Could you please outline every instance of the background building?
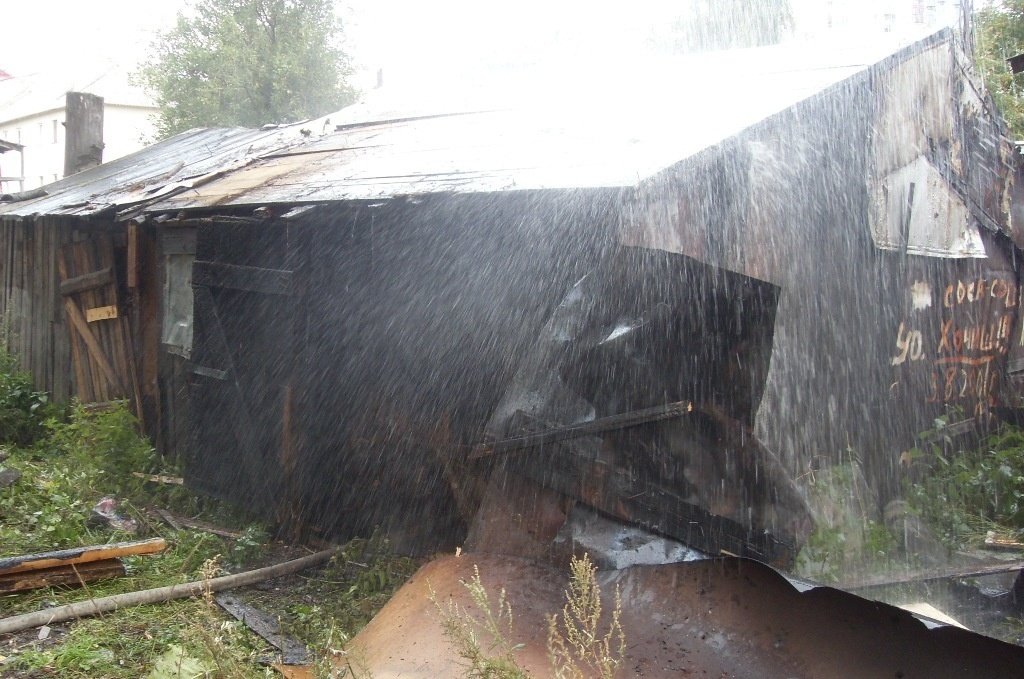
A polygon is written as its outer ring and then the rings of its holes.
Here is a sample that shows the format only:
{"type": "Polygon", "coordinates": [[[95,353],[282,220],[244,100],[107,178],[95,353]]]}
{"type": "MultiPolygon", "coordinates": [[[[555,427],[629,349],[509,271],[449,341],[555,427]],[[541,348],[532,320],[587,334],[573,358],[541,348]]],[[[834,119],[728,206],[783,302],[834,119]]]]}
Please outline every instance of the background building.
{"type": "Polygon", "coordinates": [[[21,76],[0,74],[0,140],[22,146],[24,155],[12,152],[0,155],[0,178],[24,177],[20,180],[0,181],[0,194],[34,189],[62,178],[64,173],[66,92],[71,91],[89,92],[104,98],[103,150],[102,161],[109,161],[138,150],[153,140],[154,127],[151,118],[157,109],[142,90],[132,85],[123,69],[114,68],[84,76],[76,76],[63,73],[39,73],[21,76]]]}

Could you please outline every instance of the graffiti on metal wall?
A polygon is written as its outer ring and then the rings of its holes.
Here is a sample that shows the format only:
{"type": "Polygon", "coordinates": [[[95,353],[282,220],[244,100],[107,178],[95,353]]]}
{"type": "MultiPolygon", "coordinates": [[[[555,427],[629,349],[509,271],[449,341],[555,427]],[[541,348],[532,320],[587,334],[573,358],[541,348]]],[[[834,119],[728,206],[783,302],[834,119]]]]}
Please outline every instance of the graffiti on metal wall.
{"type": "Polygon", "coordinates": [[[924,401],[959,406],[976,415],[983,415],[995,402],[1000,373],[998,362],[1009,352],[1013,325],[1018,305],[1019,293],[1016,282],[1002,278],[979,277],[971,280],[955,280],[935,292],[926,282],[918,281],[911,286],[912,311],[899,324],[890,363],[897,371],[895,387],[908,378],[924,384],[924,401]]]}

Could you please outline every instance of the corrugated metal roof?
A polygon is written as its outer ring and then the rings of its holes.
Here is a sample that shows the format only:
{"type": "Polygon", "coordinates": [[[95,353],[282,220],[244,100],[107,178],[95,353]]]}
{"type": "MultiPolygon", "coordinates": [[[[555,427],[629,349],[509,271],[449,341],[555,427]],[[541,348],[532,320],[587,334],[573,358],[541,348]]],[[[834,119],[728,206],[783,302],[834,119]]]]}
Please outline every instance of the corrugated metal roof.
{"type": "MultiPolygon", "coordinates": [[[[420,101],[358,105],[317,120],[269,130],[215,129],[191,131],[127,157],[46,186],[48,197],[0,207],[0,216],[43,214],[88,215],[110,208],[143,204],[150,212],[212,207],[327,202],[444,192],[495,192],[528,189],[630,187],[687,158],[876,65],[896,51],[875,45],[842,50],[791,45],[698,55],[584,73],[555,73],[533,84],[529,96],[510,103],[463,91],[460,103],[427,107],[420,101]]],[[[951,39],[948,29],[904,50],[908,55],[951,39]]]]}
{"type": "Polygon", "coordinates": [[[243,128],[199,129],[186,132],[116,160],[65,178],[43,187],[48,195],[32,200],[6,204],[0,202],[0,218],[39,215],[89,216],[109,209],[129,206],[155,199],[207,179],[214,174],[238,167],[283,144],[283,139],[290,135],[299,136],[298,130],[288,129],[254,130],[243,128]]]}
{"type": "MultiPolygon", "coordinates": [[[[402,117],[400,106],[386,109],[394,119],[365,125],[342,112],[334,118],[349,123],[334,132],[279,151],[192,191],[183,192],[152,208],[171,211],[196,208],[375,199],[440,192],[496,192],[529,189],[627,188],[873,66],[892,54],[893,50],[869,45],[850,50],[813,51],[794,45],[701,55],[647,63],[628,73],[602,72],[587,81],[585,73],[555,74],[547,89],[537,86],[529,103],[456,115],[402,117]]],[[[948,30],[908,49],[915,52],[951,38],[948,30]]]]}

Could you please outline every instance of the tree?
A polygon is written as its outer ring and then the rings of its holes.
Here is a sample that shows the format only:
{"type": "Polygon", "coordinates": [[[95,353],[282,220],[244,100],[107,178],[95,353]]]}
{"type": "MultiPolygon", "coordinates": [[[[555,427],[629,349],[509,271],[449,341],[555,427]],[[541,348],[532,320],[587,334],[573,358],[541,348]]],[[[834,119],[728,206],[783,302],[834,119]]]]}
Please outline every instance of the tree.
{"type": "Polygon", "coordinates": [[[138,80],[150,91],[159,107],[158,133],[164,137],[198,126],[260,126],[267,123],[283,123],[319,116],[345,106],[353,100],[353,90],[345,83],[350,71],[348,60],[340,46],[341,24],[335,14],[333,0],[198,0],[189,13],[179,13],[175,27],[157,37],[150,56],[137,72],[138,80]]]}
{"type": "Polygon", "coordinates": [[[1024,51],[1024,0],[998,0],[976,14],[976,34],[977,38],[976,59],[979,70],[984,77],[986,85],[1006,121],[1015,139],[1024,139],[1024,92],[1022,88],[1022,75],[1014,75],[1005,60],[1024,51]]]}

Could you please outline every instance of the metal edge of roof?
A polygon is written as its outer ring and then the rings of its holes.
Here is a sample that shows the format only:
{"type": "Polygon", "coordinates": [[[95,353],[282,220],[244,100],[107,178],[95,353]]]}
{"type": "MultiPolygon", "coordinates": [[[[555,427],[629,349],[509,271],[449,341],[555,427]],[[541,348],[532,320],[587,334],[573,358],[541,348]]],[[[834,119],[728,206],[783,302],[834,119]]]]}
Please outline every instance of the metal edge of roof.
{"type": "Polygon", "coordinates": [[[43,186],[47,195],[26,201],[0,203],[0,219],[20,219],[37,216],[67,216],[90,217],[107,210],[139,203],[151,198],[171,185],[209,172],[208,168],[190,173],[190,169],[223,159],[218,165],[230,166],[231,161],[245,156],[243,148],[279,134],[282,128],[262,130],[246,128],[195,128],[122,157],[43,186]]]}

